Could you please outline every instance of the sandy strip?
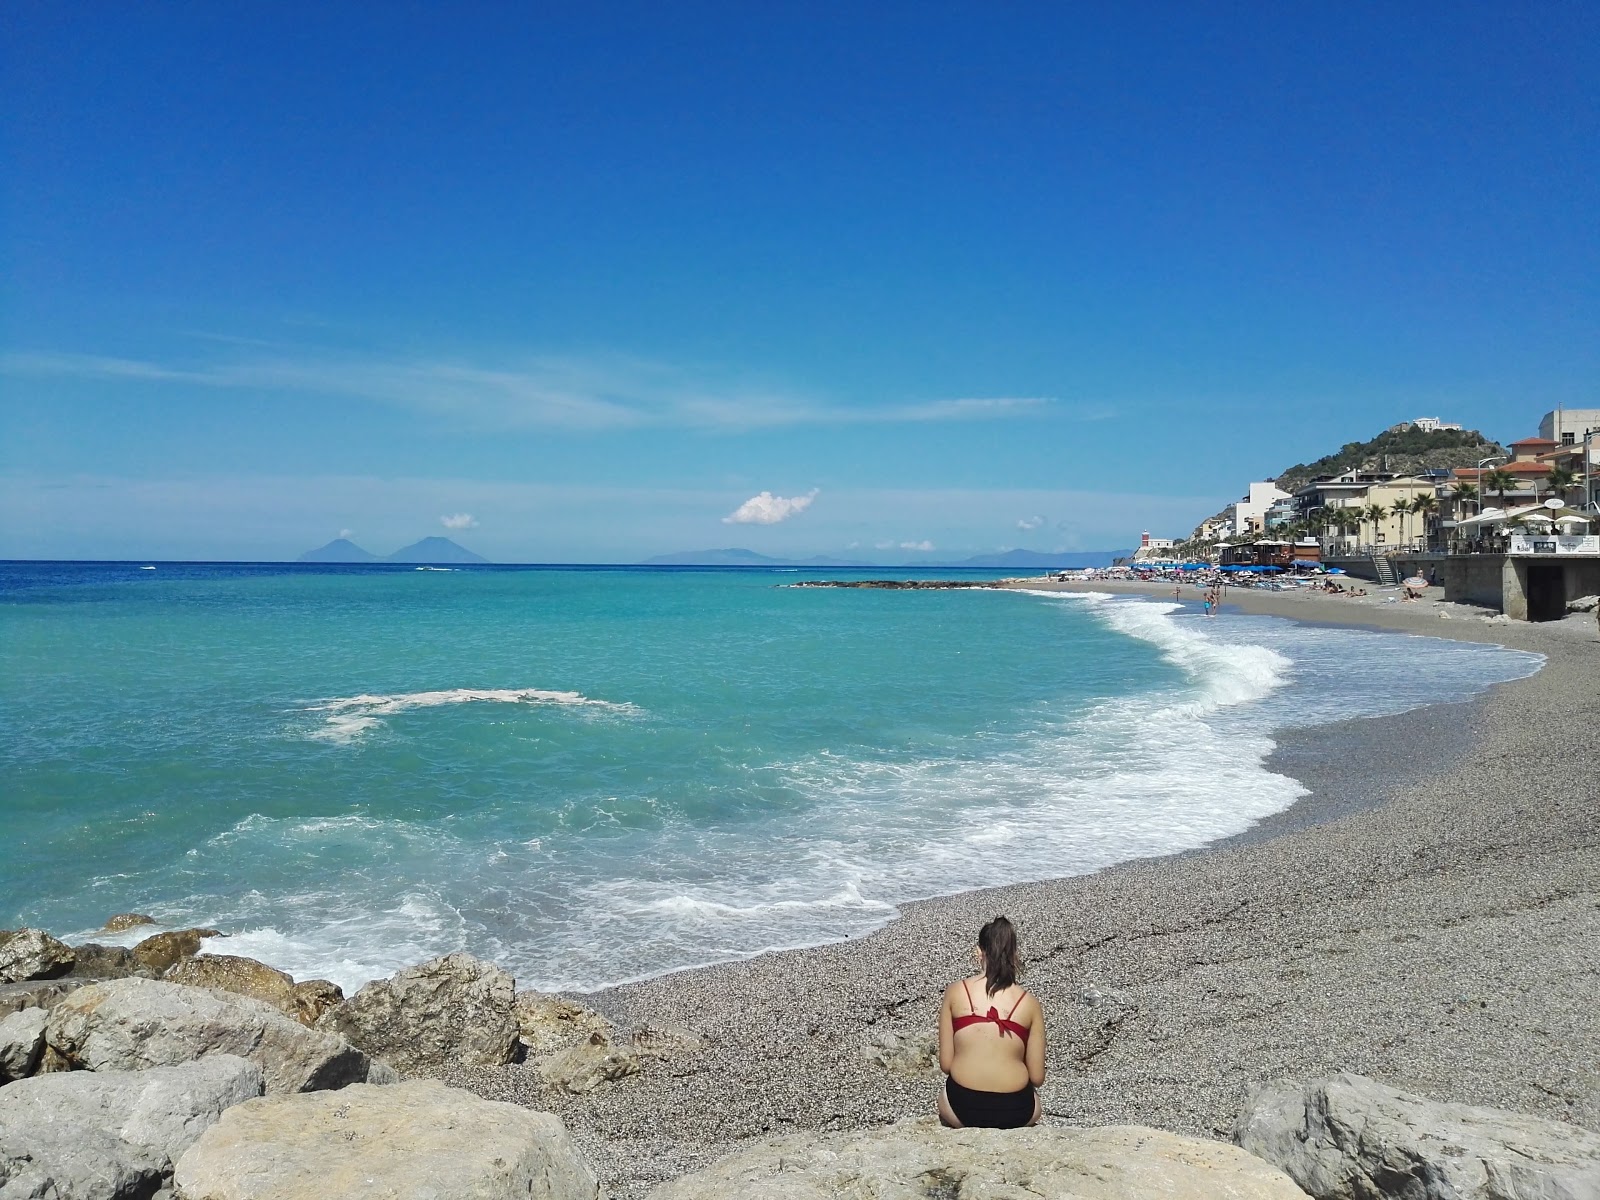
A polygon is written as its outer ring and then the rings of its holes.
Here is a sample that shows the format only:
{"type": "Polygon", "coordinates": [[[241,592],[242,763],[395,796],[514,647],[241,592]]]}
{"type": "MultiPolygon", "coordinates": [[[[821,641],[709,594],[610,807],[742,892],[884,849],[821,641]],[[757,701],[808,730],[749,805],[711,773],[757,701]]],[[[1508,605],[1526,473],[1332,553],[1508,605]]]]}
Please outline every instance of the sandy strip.
{"type": "MultiPolygon", "coordinates": [[[[1132,863],[1087,876],[969,893],[907,906],[901,919],[867,938],[665,977],[588,997],[626,1028],[674,1026],[698,1032],[707,1043],[579,1099],[550,1093],[528,1067],[472,1072],[456,1080],[486,1095],[559,1111],[616,1196],[632,1196],[771,1131],[856,1128],[928,1113],[938,1075],[890,1072],[871,1059],[879,1040],[929,1035],[943,985],[964,972],[978,924],[999,911],[1018,921],[1029,966],[1025,982],[1042,1000],[1049,1029],[1048,1120],[1073,1124],[1137,1123],[1224,1137],[1252,1081],[1353,1070],[1442,1099],[1508,1107],[1600,1129],[1600,675],[1600,642],[1593,616],[1542,627],[1494,620],[1455,605],[1387,603],[1375,587],[1367,601],[1230,589],[1226,603],[1242,611],[1496,643],[1549,656],[1540,674],[1498,687],[1482,699],[1284,736],[1272,764],[1306,782],[1313,795],[1253,833],[1203,852],[1132,863]]],[[[1127,584],[1113,590],[1171,597],[1172,585],[1127,584]]]]}

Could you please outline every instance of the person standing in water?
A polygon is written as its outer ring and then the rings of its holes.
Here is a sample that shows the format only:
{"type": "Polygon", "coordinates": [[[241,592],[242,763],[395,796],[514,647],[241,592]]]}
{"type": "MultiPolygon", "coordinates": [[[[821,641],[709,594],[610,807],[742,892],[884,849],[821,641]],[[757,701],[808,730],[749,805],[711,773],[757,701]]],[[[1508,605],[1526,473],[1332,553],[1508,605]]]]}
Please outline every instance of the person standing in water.
{"type": "Polygon", "coordinates": [[[998,916],[981,928],[975,953],[979,972],[946,987],[939,1014],[939,1063],[948,1080],[937,1096],[939,1120],[949,1128],[1013,1128],[1036,1124],[1043,1113],[1037,1090],[1045,1081],[1045,1030],[1042,1010],[1037,1000],[1017,983],[1022,968],[1014,926],[1005,916],[998,916]]]}

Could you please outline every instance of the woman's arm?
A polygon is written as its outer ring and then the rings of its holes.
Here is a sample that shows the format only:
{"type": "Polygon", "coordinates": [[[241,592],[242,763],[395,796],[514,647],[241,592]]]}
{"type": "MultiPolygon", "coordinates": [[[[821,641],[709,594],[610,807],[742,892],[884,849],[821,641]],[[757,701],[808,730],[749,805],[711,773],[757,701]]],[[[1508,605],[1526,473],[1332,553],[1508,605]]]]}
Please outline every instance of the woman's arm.
{"type": "Polygon", "coordinates": [[[1046,1033],[1042,1007],[1030,996],[1034,1010],[1025,1057],[1030,1083],[1036,1087],[1042,1086],[1046,1076],[1046,1033]]]}
{"type": "Polygon", "coordinates": [[[942,998],[938,1022],[938,1040],[939,1064],[941,1071],[947,1075],[950,1073],[954,1058],[953,1023],[950,993],[948,987],[942,998]]]}

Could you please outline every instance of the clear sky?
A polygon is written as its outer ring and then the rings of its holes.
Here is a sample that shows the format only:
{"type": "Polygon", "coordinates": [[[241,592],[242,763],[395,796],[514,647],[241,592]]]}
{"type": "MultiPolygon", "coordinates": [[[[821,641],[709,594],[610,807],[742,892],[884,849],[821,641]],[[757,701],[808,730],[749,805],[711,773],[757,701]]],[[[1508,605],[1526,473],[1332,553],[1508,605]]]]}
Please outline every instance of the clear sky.
{"type": "Polygon", "coordinates": [[[15,0],[0,19],[0,556],[290,558],[345,531],[375,553],[439,532],[500,561],[620,561],[709,546],[894,560],[992,551],[1123,548],[1143,529],[1179,536],[1258,479],[1419,414],[1458,420],[1503,440],[1528,435],[1550,407],[1600,405],[1600,3],[838,4],[57,4],[15,0]]]}

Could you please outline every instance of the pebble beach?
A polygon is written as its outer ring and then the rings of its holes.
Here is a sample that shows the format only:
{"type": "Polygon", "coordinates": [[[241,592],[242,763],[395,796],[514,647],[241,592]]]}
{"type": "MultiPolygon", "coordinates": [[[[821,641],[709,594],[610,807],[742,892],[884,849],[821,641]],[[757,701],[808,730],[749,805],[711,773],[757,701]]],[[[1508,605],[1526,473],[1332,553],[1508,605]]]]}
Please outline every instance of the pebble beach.
{"type": "MultiPolygon", "coordinates": [[[[1136,1124],[1225,1138],[1253,1083],[1351,1070],[1439,1100],[1505,1107],[1600,1130],[1600,969],[1592,949],[1600,940],[1600,640],[1592,614],[1542,626],[1506,622],[1457,605],[1231,590],[1224,603],[1252,613],[1505,645],[1547,657],[1538,674],[1496,687],[1478,699],[1282,735],[1270,765],[1310,789],[1299,803],[1244,834],[1196,852],[1120,865],[1097,873],[917,902],[871,936],[670,975],[577,998],[628,1030],[663,1030],[690,1046],[581,1097],[555,1091],[524,1065],[460,1071],[451,1080],[482,1095],[558,1112],[613,1196],[631,1197],[772,1132],[861,1128],[929,1114],[940,1077],[927,1055],[943,986],[968,971],[976,928],[998,912],[1018,922],[1028,966],[1024,981],[1044,1006],[1050,1040],[1045,1122],[1072,1125],[1136,1124]]],[[[1171,597],[1172,585],[1094,583],[1084,589],[1171,597]]]]}

